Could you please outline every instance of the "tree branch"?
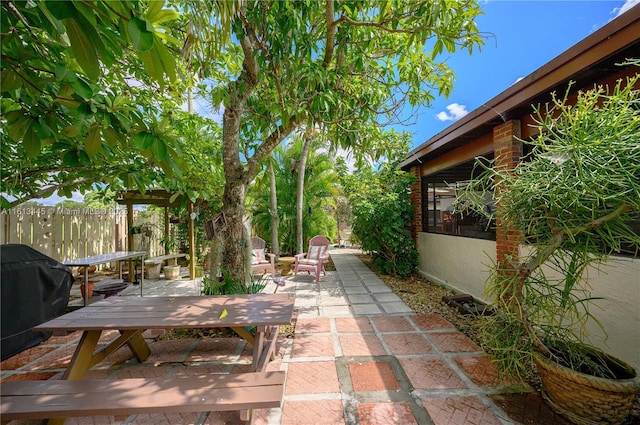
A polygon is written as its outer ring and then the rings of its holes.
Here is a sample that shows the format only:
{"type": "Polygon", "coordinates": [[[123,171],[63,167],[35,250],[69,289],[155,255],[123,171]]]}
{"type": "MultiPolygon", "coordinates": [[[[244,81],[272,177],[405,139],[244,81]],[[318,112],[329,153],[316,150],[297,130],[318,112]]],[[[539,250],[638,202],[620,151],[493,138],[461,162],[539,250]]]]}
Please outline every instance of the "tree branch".
{"type": "Polygon", "coordinates": [[[326,8],[325,13],[327,28],[327,33],[324,60],[323,60],[325,67],[328,67],[331,62],[333,56],[333,52],[335,45],[335,36],[337,25],[336,21],[334,19],[334,0],[326,0],[326,8]]]}
{"type": "Polygon", "coordinates": [[[277,146],[292,132],[296,129],[300,121],[300,118],[294,116],[289,119],[287,126],[281,125],[265,139],[263,143],[259,145],[252,157],[248,159],[247,166],[246,175],[249,181],[255,173],[261,161],[266,157],[270,155],[273,150],[277,146]]]}
{"type": "Polygon", "coordinates": [[[249,24],[244,13],[240,13],[239,15],[246,29],[251,37],[258,47],[264,54],[268,61],[270,67],[274,75],[274,80],[280,103],[283,108],[285,104],[279,79],[279,73],[272,58],[270,54],[269,46],[263,42],[258,36],[254,28],[251,26],[249,24]]]}
{"type": "Polygon", "coordinates": [[[631,205],[623,203],[610,213],[604,216],[598,218],[585,225],[574,228],[557,231],[546,246],[537,252],[530,260],[525,263],[521,264],[517,267],[518,274],[523,278],[528,277],[532,272],[543,264],[561,245],[569,236],[574,236],[585,231],[595,228],[605,223],[614,219],[630,209],[631,205]]]}

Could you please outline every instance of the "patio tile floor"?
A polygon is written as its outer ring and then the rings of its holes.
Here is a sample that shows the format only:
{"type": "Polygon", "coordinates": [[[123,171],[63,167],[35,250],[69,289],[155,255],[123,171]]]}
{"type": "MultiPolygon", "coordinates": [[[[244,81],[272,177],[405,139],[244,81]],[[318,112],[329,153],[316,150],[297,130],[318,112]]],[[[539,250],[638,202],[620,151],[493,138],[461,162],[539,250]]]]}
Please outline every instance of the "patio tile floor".
{"type": "MultiPolygon", "coordinates": [[[[254,425],[312,425],[351,424],[372,425],[392,424],[479,425],[534,424],[567,425],[565,421],[549,410],[537,393],[498,382],[491,361],[476,345],[441,316],[404,313],[388,314],[390,304],[399,302],[393,297],[381,296],[381,283],[347,248],[330,251],[337,270],[325,275],[318,286],[313,283],[313,277],[301,275],[297,283],[287,276],[285,286],[268,285],[267,291],[296,292],[300,308],[293,338],[281,338],[276,358],[268,366],[268,370],[286,370],[287,376],[282,408],[255,410],[254,425]],[[348,305],[344,294],[354,294],[342,282],[343,275],[361,295],[369,295],[372,303],[364,310],[361,304],[348,305]]],[[[129,377],[190,376],[206,373],[237,373],[250,371],[252,348],[240,338],[223,338],[163,340],[147,333],[152,355],[142,364],[137,363],[126,346],[113,353],[89,372],[88,376],[97,379],[120,379],[129,377]]],[[[22,379],[59,379],[81,334],[75,333],[65,337],[53,337],[41,344],[0,363],[1,382],[22,379]]],[[[66,424],[240,424],[238,412],[213,412],[201,414],[177,415],[150,414],[130,416],[126,418],[103,417],[69,418],[66,424]]],[[[167,281],[145,282],[145,296],[162,295],[176,296],[193,294],[198,285],[184,282],[174,285],[167,281]]],[[[139,295],[138,289],[134,288],[129,295],[139,295]]]]}

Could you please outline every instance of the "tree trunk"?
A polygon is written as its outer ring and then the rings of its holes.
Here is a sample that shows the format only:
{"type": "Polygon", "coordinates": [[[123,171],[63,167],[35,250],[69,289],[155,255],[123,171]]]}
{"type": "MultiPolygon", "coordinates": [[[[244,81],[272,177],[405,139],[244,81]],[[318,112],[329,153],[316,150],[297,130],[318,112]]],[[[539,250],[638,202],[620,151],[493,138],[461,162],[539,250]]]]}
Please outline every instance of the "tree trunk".
{"type": "Polygon", "coordinates": [[[222,267],[228,271],[233,279],[245,283],[247,282],[247,276],[245,268],[245,257],[247,241],[245,239],[243,230],[244,228],[243,222],[245,199],[246,187],[242,180],[227,175],[224,194],[222,211],[226,220],[226,225],[223,229],[222,234],[223,249],[222,250],[222,267]]]}
{"type": "Polygon", "coordinates": [[[270,158],[269,162],[270,182],[270,211],[272,235],[272,253],[276,256],[276,260],[280,258],[279,235],[279,220],[277,204],[277,199],[276,178],[273,166],[273,158],[270,158]]]}
{"type": "Polygon", "coordinates": [[[242,72],[236,81],[229,82],[228,87],[229,98],[223,116],[223,166],[225,177],[225,186],[222,202],[222,210],[226,223],[221,232],[223,243],[221,265],[230,275],[232,279],[248,284],[251,278],[248,259],[245,259],[250,241],[248,233],[243,231],[244,227],[243,223],[246,192],[247,187],[256,174],[260,162],[270,155],[275,147],[297,127],[299,118],[293,116],[284,124],[278,127],[255,151],[253,156],[246,159],[246,165],[242,163],[240,152],[240,128],[242,116],[245,110],[247,99],[258,84],[259,65],[256,59],[256,46],[249,36],[239,39],[244,55],[242,72]]]}
{"type": "Polygon", "coordinates": [[[297,253],[304,253],[303,225],[303,216],[304,194],[304,184],[306,165],[308,153],[312,137],[311,136],[311,130],[309,128],[305,134],[305,141],[303,147],[299,164],[297,188],[297,232],[296,230],[297,238],[297,253]]]}

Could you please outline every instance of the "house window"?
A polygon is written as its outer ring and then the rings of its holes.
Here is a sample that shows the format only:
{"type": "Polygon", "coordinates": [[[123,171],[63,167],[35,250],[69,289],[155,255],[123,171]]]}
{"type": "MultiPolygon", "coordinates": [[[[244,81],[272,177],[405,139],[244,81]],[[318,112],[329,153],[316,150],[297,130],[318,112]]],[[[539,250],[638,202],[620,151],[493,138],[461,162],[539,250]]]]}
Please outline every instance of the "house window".
{"type": "MultiPolygon", "coordinates": [[[[469,213],[461,214],[453,212],[453,206],[461,186],[472,177],[474,160],[465,163],[437,173],[422,178],[423,231],[430,233],[436,233],[466,237],[494,240],[496,239],[494,220],[489,221],[484,215],[469,213]]],[[[492,212],[494,208],[493,201],[490,197],[486,200],[488,211],[492,212]]]]}
{"type": "MultiPolygon", "coordinates": [[[[488,222],[484,215],[472,214],[454,214],[453,205],[460,189],[466,182],[471,179],[474,172],[475,159],[433,174],[422,177],[422,226],[423,232],[492,240],[496,240],[495,225],[495,219],[488,222]]],[[[621,244],[620,251],[612,254],[630,257],[637,257],[639,253],[636,246],[629,244],[621,244]]],[[[640,216],[628,222],[633,232],[640,235],[640,216]]],[[[492,198],[488,197],[486,201],[486,207],[488,211],[493,212],[495,208],[492,198]]]]}

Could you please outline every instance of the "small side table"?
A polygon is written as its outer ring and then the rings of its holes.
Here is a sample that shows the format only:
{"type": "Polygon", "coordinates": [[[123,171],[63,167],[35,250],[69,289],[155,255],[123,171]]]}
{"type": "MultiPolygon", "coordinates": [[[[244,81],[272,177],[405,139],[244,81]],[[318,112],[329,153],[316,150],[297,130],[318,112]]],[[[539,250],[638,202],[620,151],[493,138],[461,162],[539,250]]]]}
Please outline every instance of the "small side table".
{"type": "Polygon", "coordinates": [[[295,261],[295,257],[280,257],[279,261],[280,266],[281,264],[282,270],[281,272],[282,276],[290,275],[292,266],[295,261]]]}

